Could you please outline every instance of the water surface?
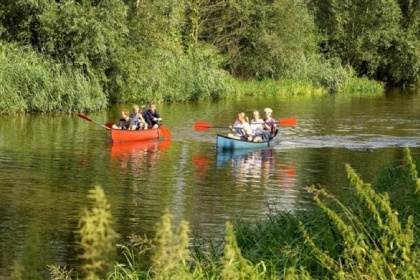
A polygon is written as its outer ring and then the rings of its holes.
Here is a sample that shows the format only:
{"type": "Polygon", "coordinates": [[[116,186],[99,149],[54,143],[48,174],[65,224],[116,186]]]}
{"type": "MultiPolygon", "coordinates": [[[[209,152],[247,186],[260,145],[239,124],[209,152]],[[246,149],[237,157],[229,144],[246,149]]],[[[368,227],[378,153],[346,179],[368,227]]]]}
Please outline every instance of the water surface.
{"type": "MultiPolygon", "coordinates": [[[[125,241],[130,234],[153,234],[155,224],[166,209],[170,209],[176,224],[182,219],[189,221],[193,232],[206,237],[217,238],[223,235],[225,222],[236,218],[263,219],[272,207],[286,212],[302,208],[310,210],[311,200],[304,190],[307,185],[323,185],[336,194],[344,193],[348,185],[343,164],[349,163],[367,181],[374,180],[377,172],[394,161],[403,159],[403,147],[410,146],[414,155],[420,155],[420,93],[389,93],[381,97],[363,98],[340,96],[277,98],[246,98],[242,100],[164,105],[159,105],[158,109],[165,119],[164,125],[173,132],[172,141],[120,144],[109,144],[107,130],[74,116],[62,115],[47,116],[35,115],[0,117],[0,278],[8,274],[13,263],[27,263],[45,274],[46,264],[75,264],[74,231],[82,208],[89,205],[88,191],[97,185],[102,186],[112,207],[112,211],[117,220],[117,230],[125,241]],[[214,149],[216,133],[228,132],[223,129],[210,129],[206,131],[194,131],[194,122],[206,121],[215,126],[228,126],[240,110],[251,114],[251,110],[271,107],[276,118],[297,117],[298,126],[283,127],[280,139],[271,148],[231,153],[217,153],[214,149]]],[[[119,112],[124,106],[117,106],[107,111],[91,114],[91,118],[102,123],[118,120],[119,112]]]]}

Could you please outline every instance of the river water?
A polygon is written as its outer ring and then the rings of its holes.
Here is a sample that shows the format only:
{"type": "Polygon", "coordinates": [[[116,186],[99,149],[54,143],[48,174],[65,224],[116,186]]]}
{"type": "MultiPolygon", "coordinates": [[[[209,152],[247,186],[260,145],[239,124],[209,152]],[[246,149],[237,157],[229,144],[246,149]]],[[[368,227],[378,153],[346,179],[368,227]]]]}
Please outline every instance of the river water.
{"type": "MultiPolygon", "coordinates": [[[[265,98],[250,97],[239,100],[166,105],[161,103],[157,108],[164,117],[164,124],[173,134],[171,141],[139,143],[128,145],[109,143],[107,131],[74,115],[33,115],[0,117],[0,279],[9,274],[13,264],[24,264],[44,273],[47,264],[74,265],[75,251],[74,231],[82,208],[89,205],[88,191],[98,184],[103,188],[112,207],[112,212],[117,221],[116,229],[124,242],[130,234],[153,235],[154,226],[167,208],[173,214],[175,225],[183,219],[189,221],[193,233],[214,239],[223,236],[225,221],[237,219],[263,219],[270,210],[293,211],[297,209],[310,209],[312,201],[303,189],[311,184],[322,185],[339,196],[348,186],[344,166],[347,162],[368,182],[374,180],[376,173],[396,160],[403,158],[403,147],[409,146],[414,156],[420,156],[420,92],[389,92],[379,97],[326,96],[322,97],[265,98]],[[227,133],[226,129],[214,128],[204,131],[194,131],[195,122],[207,122],[213,126],[226,126],[232,123],[238,111],[246,111],[250,117],[252,109],[261,109],[271,106],[275,118],[297,117],[297,126],[282,127],[280,139],[271,148],[231,153],[218,153],[214,150],[216,133],[227,133]]],[[[107,111],[88,115],[93,119],[101,123],[117,120],[122,106],[117,106],[107,111]]]]}

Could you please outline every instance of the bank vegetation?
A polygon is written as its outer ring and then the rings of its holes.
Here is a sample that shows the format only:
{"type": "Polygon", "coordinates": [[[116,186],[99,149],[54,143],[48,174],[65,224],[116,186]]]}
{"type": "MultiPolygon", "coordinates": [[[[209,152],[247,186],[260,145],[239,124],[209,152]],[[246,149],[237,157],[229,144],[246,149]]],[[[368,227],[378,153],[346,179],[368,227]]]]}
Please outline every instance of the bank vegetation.
{"type": "Polygon", "coordinates": [[[416,1],[394,0],[360,2],[353,0],[336,1],[318,0],[305,1],[285,0],[265,1],[245,0],[192,0],[159,0],[155,1],[137,0],[17,0],[0,2],[0,113],[61,111],[68,112],[97,110],[115,103],[138,102],[153,100],[164,102],[182,102],[190,100],[231,98],[245,95],[326,94],[352,93],[357,94],[382,94],[384,86],[408,87],[419,84],[420,54],[420,4],[416,1]]]}

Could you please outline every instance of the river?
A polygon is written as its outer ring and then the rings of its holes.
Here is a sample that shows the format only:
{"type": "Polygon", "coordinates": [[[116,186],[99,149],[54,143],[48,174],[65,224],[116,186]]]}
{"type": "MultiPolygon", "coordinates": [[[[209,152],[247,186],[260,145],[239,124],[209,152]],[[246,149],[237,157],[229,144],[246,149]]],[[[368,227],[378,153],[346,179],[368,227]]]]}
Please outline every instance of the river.
{"type": "MultiPolygon", "coordinates": [[[[173,134],[171,141],[140,143],[128,145],[110,144],[107,130],[73,115],[29,115],[0,117],[0,278],[10,274],[10,269],[15,263],[29,265],[39,271],[46,271],[46,264],[74,265],[75,251],[74,231],[82,209],[90,204],[87,194],[97,184],[104,189],[116,221],[116,229],[124,242],[130,234],[153,235],[154,227],[167,208],[173,214],[175,225],[183,219],[189,221],[193,233],[214,239],[223,236],[225,221],[238,219],[263,219],[270,210],[291,211],[298,209],[309,209],[313,202],[303,188],[312,184],[324,186],[332,192],[339,195],[348,187],[344,166],[347,162],[368,182],[373,181],[378,171],[395,161],[403,158],[403,147],[410,146],[413,156],[420,156],[420,92],[390,92],[379,97],[353,97],[345,96],[266,98],[249,97],[238,100],[181,104],[159,104],[158,109],[164,118],[164,124],[173,134]],[[228,126],[240,110],[251,116],[251,110],[271,107],[275,118],[297,117],[298,125],[281,128],[281,137],[271,148],[231,154],[218,153],[214,150],[216,133],[227,133],[226,129],[214,128],[204,131],[194,131],[195,122],[207,122],[214,126],[228,126]]],[[[88,116],[101,123],[118,120],[120,109],[126,106],[119,105],[103,112],[93,113],[88,116]]]]}

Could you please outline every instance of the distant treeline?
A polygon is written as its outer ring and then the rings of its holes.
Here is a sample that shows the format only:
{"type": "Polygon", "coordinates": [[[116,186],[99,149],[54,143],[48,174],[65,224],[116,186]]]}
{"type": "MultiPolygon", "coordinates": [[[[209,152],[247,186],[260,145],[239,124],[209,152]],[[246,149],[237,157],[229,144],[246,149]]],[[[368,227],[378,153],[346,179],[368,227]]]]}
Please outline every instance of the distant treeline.
{"type": "MultiPolygon", "coordinates": [[[[419,84],[420,58],[420,2],[408,0],[357,1],[297,0],[155,0],[16,0],[0,2],[0,60],[4,66],[0,70],[0,92],[6,92],[20,100],[25,96],[39,95],[30,85],[39,80],[38,90],[45,84],[55,83],[57,79],[62,83],[53,90],[46,90],[45,95],[56,104],[67,94],[67,99],[80,101],[71,104],[63,102],[63,107],[27,104],[9,111],[41,111],[60,110],[69,111],[92,110],[102,107],[104,98],[108,103],[147,101],[151,99],[170,102],[208,98],[215,99],[240,93],[232,81],[286,80],[303,81],[314,89],[332,93],[341,92],[356,77],[368,78],[393,86],[406,86],[419,84]],[[45,68],[40,76],[32,77],[30,82],[13,78],[33,68],[45,68]],[[83,86],[87,101],[81,102],[76,93],[80,88],[71,84],[69,76],[78,77],[79,87],[86,82],[90,86],[83,86]],[[13,72],[15,63],[22,65],[19,71],[13,72]],[[62,92],[67,88],[73,89],[68,93],[62,92]],[[99,105],[92,105],[97,97],[99,105]],[[10,60],[9,56],[14,56],[16,61],[10,60]],[[57,68],[51,69],[50,64],[57,68]]],[[[16,102],[11,98],[0,97],[0,110],[4,111],[16,102]]]]}

